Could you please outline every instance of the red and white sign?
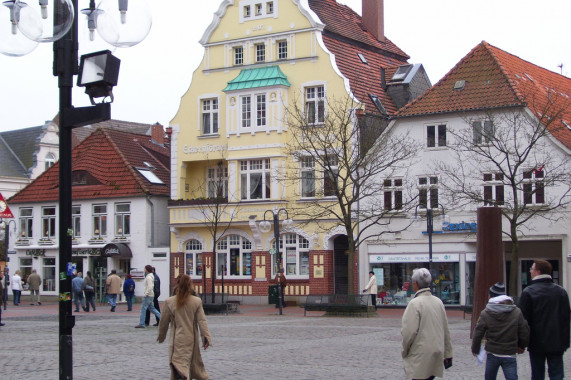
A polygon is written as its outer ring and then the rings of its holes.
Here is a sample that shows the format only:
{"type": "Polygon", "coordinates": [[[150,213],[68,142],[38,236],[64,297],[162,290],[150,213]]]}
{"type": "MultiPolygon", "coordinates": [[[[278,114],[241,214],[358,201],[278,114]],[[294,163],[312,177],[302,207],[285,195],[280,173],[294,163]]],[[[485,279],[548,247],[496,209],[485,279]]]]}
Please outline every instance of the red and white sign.
{"type": "Polygon", "coordinates": [[[9,218],[7,219],[14,218],[14,217],[5,200],[1,193],[0,194],[0,218],[9,218]]]}

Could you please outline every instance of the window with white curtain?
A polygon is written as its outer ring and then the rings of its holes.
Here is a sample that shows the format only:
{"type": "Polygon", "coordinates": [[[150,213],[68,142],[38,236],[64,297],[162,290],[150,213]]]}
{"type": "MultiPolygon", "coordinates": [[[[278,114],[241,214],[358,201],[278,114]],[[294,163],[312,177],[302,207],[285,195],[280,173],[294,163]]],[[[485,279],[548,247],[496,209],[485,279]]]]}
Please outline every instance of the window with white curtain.
{"type": "Polygon", "coordinates": [[[260,159],[256,160],[240,161],[241,179],[241,200],[270,199],[270,159],[260,159]]]}

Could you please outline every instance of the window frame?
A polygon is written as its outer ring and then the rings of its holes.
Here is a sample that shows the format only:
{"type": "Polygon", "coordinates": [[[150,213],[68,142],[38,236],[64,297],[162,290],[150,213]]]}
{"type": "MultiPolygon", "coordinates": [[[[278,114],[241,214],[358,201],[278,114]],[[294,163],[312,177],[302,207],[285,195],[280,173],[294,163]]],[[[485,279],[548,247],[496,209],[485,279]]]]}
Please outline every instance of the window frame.
{"type": "Polygon", "coordinates": [[[189,239],[185,244],[184,256],[185,260],[185,264],[184,269],[185,273],[193,278],[201,278],[202,274],[202,265],[203,245],[199,240],[195,239],[189,239]],[[189,258],[193,259],[192,260],[191,265],[193,270],[189,271],[189,258]]]}
{"type": "Polygon", "coordinates": [[[319,125],[324,123],[326,114],[325,110],[325,106],[326,92],[325,85],[321,84],[313,85],[304,86],[304,108],[305,118],[306,122],[310,125],[319,125]],[[313,94],[308,94],[310,90],[313,94]]]}
{"type": "Polygon", "coordinates": [[[266,62],[266,47],[265,43],[256,43],[255,45],[254,43],[255,49],[255,59],[256,63],[261,63],[266,62]]]}
{"type": "Polygon", "coordinates": [[[277,41],[277,56],[278,60],[287,60],[288,58],[288,41],[286,40],[281,40],[277,41]]]}
{"type": "Polygon", "coordinates": [[[495,135],[495,131],[493,123],[491,120],[476,120],[471,123],[472,128],[473,140],[473,144],[476,145],[487,146],[492,142],[495,135]]]}
{"type": "Polygon", "coordinates": [[[503,173],[497,172],[482,172],[483,182],[482,184],[483,188],[483,202],[484,206],[496,206],[501,207],[505,205],[505,192],[504,177],[503,173]]]}
{"type": "Polygon", "coordinates": [[[203,136],[212,135],[217,135],[219,132],[219,111],[220,111],[218,98],[206,98],[201,100],[201,131],[203,136]],[[208,116],[208,126],[205,120],[205,116],[208,116]]]}
{"type": "Polygon", "coordinates": [[[384,210],[398,212],[403,211],[404,178],[399,177],[390,177],[384,179],[383,184],[383,206],[384,210]],[[387,197],[390,197],[389,202],[387,207],[387,197]]]}
{"type": "Polygon", "coordinates": [[[545,195],[545,177],[543,168],[539,169],[530,169],[522,171],[522,200],[525,206],[542,206],[546,204],[545,195]]]}
{"type": "Polygon", "coordinates": [[[131,236],[130,230],[131,208],[131,202],[119,202],[114,204],[115,216],[115,236],[131,236]],[[125,207],[126,205],[128,209],[123,211],[118,208],[125,207]],[[118,230],[121,229],[121,231],[118,230]]]}
{"type": "Polygon", "coordinates": [[[107,204],[92,204],[92,216],[93,226],[92,231],[94,237],[99,238],[107,235],[107,204]],[[97,208],[101,208],[102,212],[96,211],[97,208]]]}
{"type": "Polygon", "coordinates": [[[310,156],[300,156],[301,184],[301,198],[316,198],[316,161],[314,157],[310,156]]]}
{"type": "Polygon", "coordinates": [[[418,205],[419,209],[423,210],[427,210],[430,204],[430,209],[437,209],[439,202],[439,179],[437,175],[425,175],[423,176],[418,176],[417,185],[419,192],[419,200],[418,205]]]}
{"type": "Polygon", "coordinates": [[[267,128],[268,116],[267,118],[268,104],[268,98],[266,93],[256,93],[254,94],[247,94],[239,96],[240,102],[240,127],[242,130],[251,131],[254,129],[263,129],[267,128]]]}
{"type": "MultiPolygon", "coordinates": [[[[309,277],[309,253],[310,251],[309,240],[303,236],[295,233],[282,233],[279,238],[280,250],[284,267],[284,274],[289,278],[305,279],[309,277]],[[295,262],[289,261],[294,258],[291,250],[295,250],[295,262]]],[[[277,270],[277,255],[271,255],[271,265],[272,277],[275,277],[277,270]]],[[[276,245],[275,239],[272,240],[272,248],[275,249],[276,245]]]]}
{"type": "Polygon", "coordinates": [[[216,272],[217,276],[222,276],[222,268],[225,268],[224,277],[231,278],[251,278],[252,274],[252,262],[254,247],[253,243],[245,237],[235,234],[231,234],[223,237],[218,241],[216,250],[217,256],[216,272]],[[236,267],[232,266],[232,264],[238,265],[236,267]]]}
{"type": "Polygon", "coordinates": [[[207,198],[228,197],[228,166],[217,165],[217,166],[208,167],[206,170],[207,194],[207,198]],[[220,188],[220,184],[222,187],[222,194],[215,194],[214,191],[218,190],[219,193],[220,188]]]}
{"type": "Polygon", "coordinates": [[[72,208],[72,222],[73,238],[80,238],[81,236],[81,206],[79,205],[73,205],[72,208]]]}
{"type": "Polygon", "coordinates": [[[33,237],[33,208],[29,207],[23,207],[19,209],[19,234],[18,238],[24,238],[24,239],[33,237]]]}
{"type": "Polygon", "coordinates": [[[57,211],[55,206],[46,206],[42,208],[42,212],[41,216],[42,222],[42,228],[41,232],[42,234],[41,238],[52,239],[56,237],[57,231],[56,232],[57,224],[57,211]],[[48,214],[46,213],[52,211],[48,214]]]}
{"type": "Polygon", "coordinates": [[[325,198],[332,197],[336,196],[335,186],[334,184],[338,185],[339,169],[339,161],[337,155],[329,155],[324,158],[324,162],[329,166],[323,170],[323,197],[325,198]]]}
{"type": "Polygon", "coordinates": [[[426,125],[426,148],[445,148],[447,145],[447,123],[435,123],[433,124],[426,125]]]}
{"type": "Polygon", "coordinates": [[[244,201],[271,199],[271,176],[270,159],[264,158],[259,159],[243,160],[240,161],[240,199],[244,201]],[[252,198],[252,175],[260,175],[260,185],[261,197],[257,198],[252,198]],[[259,167],[257,165],[261,163],[259,167]]]}
{"type": "Polygon", "coordinates": [[[232,51],[233,66],[240,66],[244,65],[244,47],[241,45],[237,46],[233,46],[232,51]]]}

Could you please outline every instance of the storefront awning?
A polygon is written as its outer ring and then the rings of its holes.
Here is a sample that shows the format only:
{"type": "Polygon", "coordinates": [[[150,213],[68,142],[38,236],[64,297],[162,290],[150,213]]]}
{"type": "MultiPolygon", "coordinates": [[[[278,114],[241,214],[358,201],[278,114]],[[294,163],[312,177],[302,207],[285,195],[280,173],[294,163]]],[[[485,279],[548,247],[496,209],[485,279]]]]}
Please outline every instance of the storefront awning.
{"type": "Polygon", "coordinates": [[[227,86],[223,91],[241,90],[254,88],[276,86],[280,85],[289,87],[290,84],[286,76],[278,66],[271,66],[267,67],[241,70],[240,74],[234,79],[228,82],[227,86]]]}
{"type": "Polygon", "coordinates": [[[133,258],[132,252],[129,246],[123,243],[111,243],[104,246],[101,250],[101,257],[110,257],[129,258],[133,258]]]}

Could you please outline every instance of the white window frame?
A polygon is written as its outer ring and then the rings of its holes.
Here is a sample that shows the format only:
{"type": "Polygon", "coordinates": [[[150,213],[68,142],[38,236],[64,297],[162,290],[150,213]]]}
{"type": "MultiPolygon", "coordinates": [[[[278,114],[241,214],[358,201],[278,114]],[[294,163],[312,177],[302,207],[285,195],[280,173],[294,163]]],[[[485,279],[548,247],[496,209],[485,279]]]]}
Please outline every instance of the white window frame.
{"type": "Polygon", "coordinates": [[[191,239],[185,243],[185,249],[184,253],[185,257],[185,265],[184,267],[185,273],[193,278],[200,278],[202,275],[202,262],[203,246],[201,242],[195,239],[191,239]],[[192,269],[189,269],[189,259],[192,259],[192,269]]]}
{"type": "Polygon", "coordinates": [[[545,205],[545,179],[544,172],[543,168],[540,170],[530,169],[522,171],[522,201],[525,205],[530,206],[540,206],[545,205]],[[532,197],[530,198],[528,202],[528,197],[532,197]]]}
{"type": "Polygon", "coordinates": [[[504,178],[503,174],[499,172],[482,172],[483,182],[483,197],[482,197],[484,206],[496,206],[500,207],[504,206],[505,202],[505,187],[503,182],[504,178]],[[487,199],[487,194],[490,196],[487,199]]]}
{"type": "Polygon", "coordinates": [[[126,202],[119,203],[115,203],[115,236],[131,236],[130,229],[131,225],[130,221],[131,217],[131,210],[130,203],[126,202]]]}
{"type": "Polygon", "coordinates": [[[314,157],[310,156],[300,156],[301,178],[301,198],[315,198],[316,194],[316,174],[315,165],[316,165],[314,157]]]}
{"type": "Polygon", "coordinates": [[[266,47],[265,43],[257,43],[253,46],[255,46],[255,51],[256,63],[262,63],[266,61],[266,47]]]}
{"type": "Polygon", "coordinates": [[[207,184],[207,198],[215,198],[219,196],[226,197],[228,196],[228,166],[214,166],[207,168],[206,178],[207,184]],[[220,190],[220,186],[222,186],[222,194],[215,194],[220,190]]]}
{"type": "Polygon", "coordinates": [[[239,235],[232,234],[222,237],[217,243],[217,260],[216,269],[218,277],[222,276],[222,268],[225,268],[224,277],[237,278],[251,278],[252,272],[252,257],[253,245],[251,241],[244,237],[239,235]],[[233,257],[237,258],[234,262],[238,267],[236,268],[231,266],[233,257]]]}
{"type": "Polygon", "coordinates": [[[33,238],[33,208],[24,207],[19,209],[19,223],[20,229],[18,238],[33,238]]]}
{"type": "Polygon", "coordinates": [[[277,41],[277,54],[278,60],[284,60],[288,59],[288,41],[286,40],[281,40],[277,41]]]}
{"type": "Polygon", "coordinates": [[[98,237],[107,236],[107,204],[93,204],[92,206],[93,236],[98,237]]]}
{"type": "Polygon", "coordinates": [[[403,207],[404,181],[403,177],[394,177],[390,178],[386,178],[383,182],[383,206],[384,210],[397,212],[402,211],[403,207]]]}
{"type": "Polygon", "coordinates": [[[57,219],[56,215],[57,211],[55,206],[48,206],[46,207],[42,207],[42,228],[41,232],[42,234],[41,238],[51,239],[56,237],[57,219]]]}
{"type": "MultiPolygon", "coordinates": [[[[284,274],[289,278],[309,278],[309,240],[299,234],[291,233],[285,233],[280,235],[280,251],[283,263],[284,274]]],[[[271,255],[272,259],[271,268],[272,266],[272,278],[277,274],[277,255],[271,255]]],[[[276,243],[274,239],[272,242],[272,248],[276,249],[276,243]]]]}
{"type": "Polygon", "coordinates": [[[54,154],[50,152],[51,153],[47,153],[45,159],[45,170],[46,170],[55,164],[56,160],[55,156],[54,154]]]}
{"type": "Polygon", "coordinates": [[[492,140],[494,136],[494,126],[492,121],[488,120],[476,120],[472,122],[473,144],[476,145],[489,145],[492,140]]]}
{"type": "Polygon", "coordinates": [[[251,127],[258,128],[266,128],[268,119],[267,114],[267,93],[255,93],[257,94],[240,95],[240,125],[242,130],[252,131],[251,127]]]}
{"type": "Polygon", "coordinates": [[[210,98],[208,99],[201,99],[201,130],[203,135],[214,135],[218,134],[219,128],[219,100],[216,98],[210,98]],[[205,119],[206,115],[208,118],[206,123],[205,119]]]}
{"type": "Polygon", "coordinates": [[[323,84],[313,85],[304,86],[304,110],[305,114],[306,122],[311,125],[316,125],[323,124],[325,120],[325,108],[326,90],[323,84]]]}
{"type": "Polygon", "coordinates": [[[240,161],[241,195],[241,200],[248,200],[271,199],[271,178],[270,159],[256,159],[254,160],[246,160],[240,161]],[[253,185],[252,180],[252,175],[261,175],[260,185],[261,187],[261,197],[257,198],[251,198],[252,194],[251,187],[253,185]]]}
{"type": "Polygon", "coordinates": [[[237,46],[232,47],[232,61],[234,66],[240,66],[244,65],[244,47],[241,45],[237,46]]]}
{"type": "Polygon", "coordinates": [[[426,125],[426,144],[427,148],[442,148],[447,146],[447,123],[435,123],[433,124],[426,125]]]}
{"type": "Polygon", "coordinates": [[[338,157],[335,155],[330,155],[327,157],[325,157],[324,161],[328,161],[328,168],[323,170],[323,195],[325,198],[329,197],[333,197],[336,195],[335,190],[333,186],[334,183],[338,183],[338,176],[339,172],[338,163],[338,157]],[[331,191],[328,187],[331,186],[331,191]],[[330,186],[329,183],[327,182],[331,182],[330,186]]]}
{"type": "Polygon", "coordinates": [[[439,179],[437,175],[428,175],[424,176],[419,176],[417,181],[419,193],[419,200],[418,204],[420,210],[425,210],[429,208],[434,209],[438,208],[439,200],[439,179]],[[427,198],[426,199],[426,204],[423,204],[423,197],[427,198]]]}
{"type": "Polygon", "coordinates": [[[56,289],[57,260],[55,257],[44,257],[42,261],[43,261],[42,266],[42,291],[55,291],[56,289]]]}
{"type": "Polygon", "coordinates": [[[77,205],[73,205],[72,208],[72,220],[73,238],[80,238],[81,236],[81,206],[77,205]]]}

